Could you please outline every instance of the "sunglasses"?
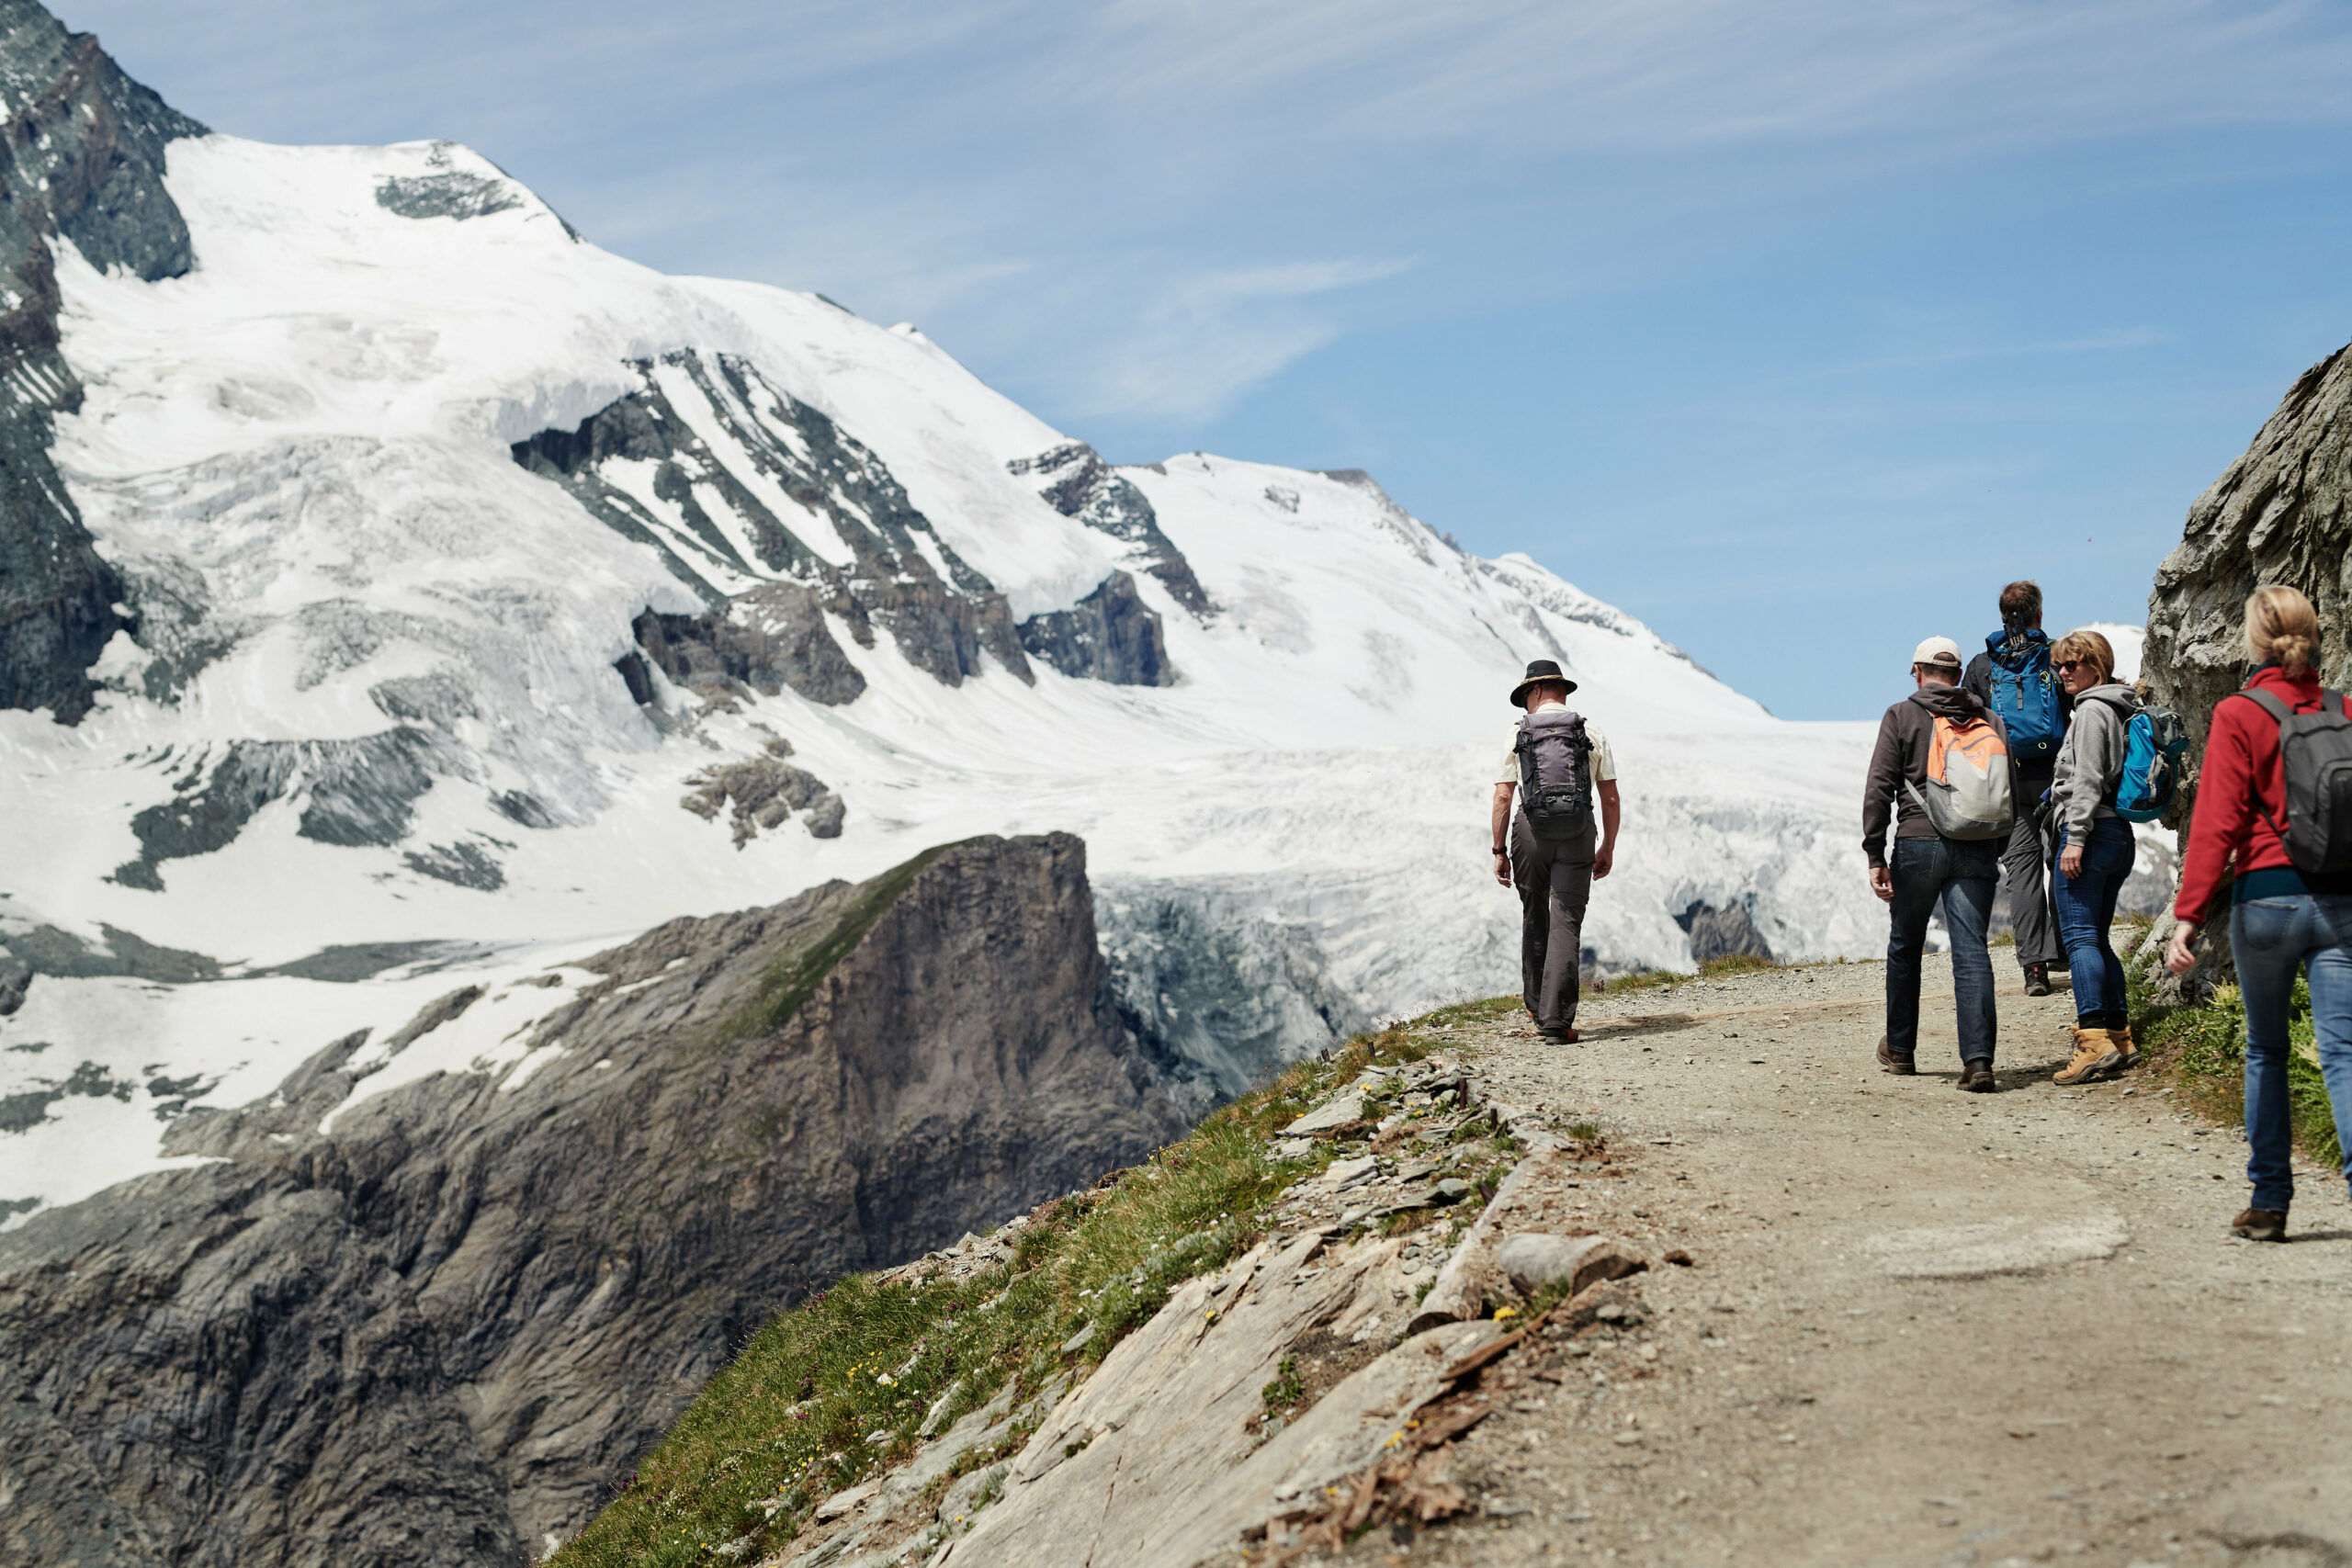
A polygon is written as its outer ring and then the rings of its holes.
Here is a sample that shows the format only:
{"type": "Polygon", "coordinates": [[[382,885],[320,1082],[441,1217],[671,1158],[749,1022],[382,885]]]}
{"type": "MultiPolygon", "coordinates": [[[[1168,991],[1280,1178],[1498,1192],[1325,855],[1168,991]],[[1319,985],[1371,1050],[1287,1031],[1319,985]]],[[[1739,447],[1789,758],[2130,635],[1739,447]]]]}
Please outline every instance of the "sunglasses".
{"type": "Polygon", "coordinates": [[[2057,661],[2054,667],[2063,671],[2084,668],[2098,669],[2096,661],[2068,660],[2057,661]]]}

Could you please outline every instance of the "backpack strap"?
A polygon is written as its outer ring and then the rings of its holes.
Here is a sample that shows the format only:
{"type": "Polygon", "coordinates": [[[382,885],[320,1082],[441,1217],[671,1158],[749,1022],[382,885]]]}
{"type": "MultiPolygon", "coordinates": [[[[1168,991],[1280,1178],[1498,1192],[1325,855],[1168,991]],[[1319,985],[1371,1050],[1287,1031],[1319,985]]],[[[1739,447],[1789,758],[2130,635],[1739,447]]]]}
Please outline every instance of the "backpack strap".
{"type": "MultiPolygon", "coordinates": [[[[2232,694],[2246,697],[2260,707],[2278,724],[2281,733],[2281,750],[2282,790],[2284,786],[2283,739],[2285,727],[2294,715],[2290,707],[2270,692],[2243,689],[2232,694]]],[[[2287,831],[2269,812],[2257,790],[2253,796],[2255,808],[2273,832],[2284,843],[2287,831]]]]}
{"type": "Polygon", "coordinates": [[[2245,697],[2261,707],[2276,721],[2282,726],[2293,717],[2293,711],[2274,694],[2267,691],[2242,690],[2233,694],[2245,697]]]}

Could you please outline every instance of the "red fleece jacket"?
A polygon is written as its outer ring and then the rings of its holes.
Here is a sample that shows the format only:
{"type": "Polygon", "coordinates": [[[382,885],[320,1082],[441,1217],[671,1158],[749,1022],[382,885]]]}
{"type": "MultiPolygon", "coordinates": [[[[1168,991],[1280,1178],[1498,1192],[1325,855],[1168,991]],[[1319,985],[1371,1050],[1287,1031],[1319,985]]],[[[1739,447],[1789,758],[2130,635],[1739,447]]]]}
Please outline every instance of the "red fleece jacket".
{"type": "MultiPolygon", "coordinates": [[[[2292,866],[2283,840],[2270,822],[2286,823],[2285,786],[2277,721],[2255,702],[2225,698],[2215,708],[2201,767],[2176,912],[2177,919],[2201,923],[2213,915],[2232,879],[2251,871],[2292,866]],[[2256,807],[2258,799],[2269,820],[2256,807]]],[[[2268,690],[2297,712],[2318,711],[2323,689],[2314,672],[2293,678],[2276,666],[2264,666],[2247,681],[2245,690],[2268,690]]]]}

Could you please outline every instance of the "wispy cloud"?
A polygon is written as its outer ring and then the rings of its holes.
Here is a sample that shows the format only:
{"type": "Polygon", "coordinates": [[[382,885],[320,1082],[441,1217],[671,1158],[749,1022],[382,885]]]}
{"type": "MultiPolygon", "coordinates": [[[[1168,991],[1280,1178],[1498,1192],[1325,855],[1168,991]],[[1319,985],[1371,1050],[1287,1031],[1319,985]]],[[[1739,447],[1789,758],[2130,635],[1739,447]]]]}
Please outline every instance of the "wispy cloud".
{"type": "Polygon", "coordinates": [[[1195,424],[1349,331],[1642,277],[1766,228],[1816,190],[1999,149],[2225,124],[2340,123],[2352,112],[2352,11],[2310,0],[352,0],[330,8],[298,0],[65,0],[64,13],[190,111],[244,135],[313,141],[455,135],[513,167],[598,239],[669,269],[736,272],[825,290],[880,315],[922,317],[942,341],[1021,385],[1065,421],[1130,415],[1195,424]],[[1396,255],[1418,257],[1414,288],[1366,288],[1397,275],[1396,255]],[[1540,218],[1549,249],[1531,247],[1523,231],[1540,218]]]}

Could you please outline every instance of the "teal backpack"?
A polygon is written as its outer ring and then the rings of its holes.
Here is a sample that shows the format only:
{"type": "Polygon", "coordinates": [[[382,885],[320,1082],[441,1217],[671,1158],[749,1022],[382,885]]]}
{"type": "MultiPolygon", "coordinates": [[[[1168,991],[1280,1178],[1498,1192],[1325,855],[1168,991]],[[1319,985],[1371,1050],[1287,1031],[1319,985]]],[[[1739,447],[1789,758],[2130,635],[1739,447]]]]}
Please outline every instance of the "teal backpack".
{"type": "Polygon", "coordinates": [[[2155,820],[2169,808],[2177,793],[2181,758],[2188,744],[2185,728],[2177,715],[2164,707],[2145,707],[2132,715],[2127,722],[2124,761],[2111,804],[2118,818],[2133,823],[2155,820]]]}

